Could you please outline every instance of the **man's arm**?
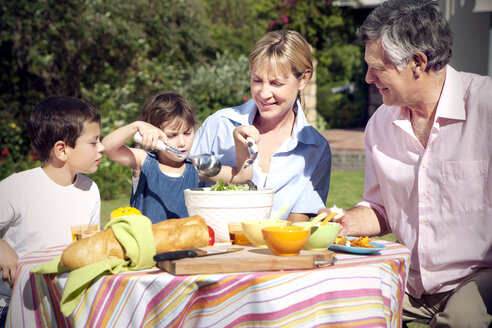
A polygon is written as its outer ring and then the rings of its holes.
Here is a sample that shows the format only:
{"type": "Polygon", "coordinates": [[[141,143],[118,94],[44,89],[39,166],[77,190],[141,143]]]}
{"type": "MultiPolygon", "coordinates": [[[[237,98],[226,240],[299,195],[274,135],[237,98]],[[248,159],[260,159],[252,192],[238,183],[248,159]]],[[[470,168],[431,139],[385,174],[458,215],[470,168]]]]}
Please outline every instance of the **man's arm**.
{"type": "MultiPolygon", "coordinates": [[[[356,206],[344,212],[343,217],[336,221],[340,224],[340,235],[351,236],[372,236],[380,234],[387,231],[386,223],[383,217],[376,211],[370,207],[362,206],[356,206]]],[[[331,213],[331,209],[321,209],[318,213],[324,212],[331,213]]]]}

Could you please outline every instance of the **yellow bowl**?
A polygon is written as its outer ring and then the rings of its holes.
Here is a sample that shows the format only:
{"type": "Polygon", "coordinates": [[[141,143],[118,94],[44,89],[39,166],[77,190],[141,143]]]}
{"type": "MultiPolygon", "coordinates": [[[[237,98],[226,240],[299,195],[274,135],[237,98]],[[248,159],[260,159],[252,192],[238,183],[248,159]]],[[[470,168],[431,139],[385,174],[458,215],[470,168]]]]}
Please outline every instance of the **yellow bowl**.
{"type": "Polygon", "coordinates": [[[244,234],[251,244],[257,247],[267,247],[264,240],[262,233],[262,228],[272,226],[286,226],[288,222],[284,220],[262,219],[264,220],[250,219],[249,220],[245,220],[241,222],[242,230],[244,234]]]}
{"type": "MultiPolygon", "coordinates": [[[[338,223],[333,222],[329,222],[324,225],[317,224],[312,227],[310,236],[304,248],[308,250],[326,250],[335,240],[338,234],[340,226],[338,223]]],[[[303,227],[309,222],[298,222],[293,225],[303,227]]]]}
{"type": "Polygon", "coordinates": [[[306,230],[301,227],[295,226],[273,226],[262,228],[262,234],[266,244],[271,251],[276,255],[281,256],[293,256],[298,255],[307,242],[310,234],[310,230],[306,230]]]}

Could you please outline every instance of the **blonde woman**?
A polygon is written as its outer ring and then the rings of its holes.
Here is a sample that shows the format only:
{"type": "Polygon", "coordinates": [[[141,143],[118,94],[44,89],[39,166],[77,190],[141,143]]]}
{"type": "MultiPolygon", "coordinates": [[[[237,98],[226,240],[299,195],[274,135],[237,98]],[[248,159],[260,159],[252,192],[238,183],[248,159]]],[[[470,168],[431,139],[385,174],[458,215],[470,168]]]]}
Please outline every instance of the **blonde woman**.
{"type": "Polygon", "coordinates": [[[245,125],[250,136],[256,141],[259,155],[253,166],[253,181],[258,187],[275,189],[272,217],[285,205],[291,206],[282,218],[295,222],[307,220],[325,205],[329,187],[331,163],[331,152],[327,141],[315,128],[309,125],[303,111],[301,98],[302,92],[313,74],[313,67],[310,46],[298,32],[287,30],[268,32],[255,45],[250,53],[251,93],[252,99],[240,106],[220,110],[207,118],[201,128],[196,133],[192,153],[211,153],[217,156],[224,165],[235,165],[234,139],[230,138],[235,127],[245,125]]]}

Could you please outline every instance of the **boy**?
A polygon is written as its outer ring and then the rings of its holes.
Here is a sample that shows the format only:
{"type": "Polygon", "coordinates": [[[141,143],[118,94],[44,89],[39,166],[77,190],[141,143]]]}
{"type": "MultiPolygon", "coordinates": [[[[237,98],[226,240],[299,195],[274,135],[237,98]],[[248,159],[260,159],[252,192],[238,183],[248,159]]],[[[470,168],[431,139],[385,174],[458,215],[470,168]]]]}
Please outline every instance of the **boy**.
{"type": "Polygon", "coordinates": [[[72,243],[71,226],[85,224],[100,224],[100,199],[98,187],[93,181],[79,173],[96,173],[104,148],[100,141],[100,116],[93,106],[82,100],[70,97],[51,97],[42,101],[33,109],[28,124],[28,130],[32,144],[40,159],[43,166],[13,174],[0,182],[0,269],[2,273],[2,280],[0,284],[0,327],[3,326],[8,306],[10,292],[15,280],[18,257],[22,256],[28,252],[53,246],[72,243]]]}

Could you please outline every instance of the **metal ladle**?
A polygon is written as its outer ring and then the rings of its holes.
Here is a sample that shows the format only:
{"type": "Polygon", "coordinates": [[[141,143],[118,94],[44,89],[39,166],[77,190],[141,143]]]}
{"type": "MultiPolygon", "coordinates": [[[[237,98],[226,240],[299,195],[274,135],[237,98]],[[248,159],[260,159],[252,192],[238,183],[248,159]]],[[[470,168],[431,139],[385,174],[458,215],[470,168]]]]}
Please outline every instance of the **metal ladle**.
{"type": "MultiPolygon", "coordinates": [[[[205,154],[193,155],[187,154],[172,147],[159,140],[157,144],[157,150],[167,151],[188,158],[192,163],[199,173],[199,174],[204,176],[211,177],[216,176],[220,172],[221,168],[221,164],[220,160],[216,157],[210,154],[205,154]]],[[[134,136],[134,140],[139,143],[142,143],[142,135],[137,131],[134,136]]]]}

